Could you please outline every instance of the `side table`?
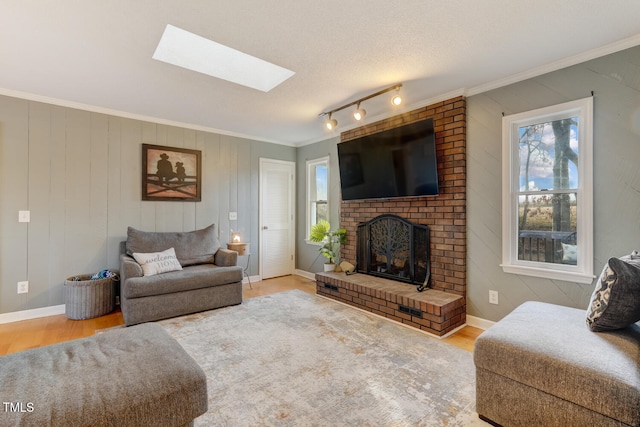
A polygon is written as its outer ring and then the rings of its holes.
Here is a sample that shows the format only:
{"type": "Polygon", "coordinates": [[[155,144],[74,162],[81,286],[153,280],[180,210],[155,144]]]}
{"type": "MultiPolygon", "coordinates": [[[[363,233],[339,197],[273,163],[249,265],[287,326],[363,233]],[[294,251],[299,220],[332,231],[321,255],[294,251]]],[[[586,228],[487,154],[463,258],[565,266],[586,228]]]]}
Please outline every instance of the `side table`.
{"type": "Polygon", "coordinates": [[[246,254],[247,258],[247,262],[246,265],[243,270],[243,273],[244,275],[248,280],[250,287],[250,289],[252,289],[252,285],[248,271],[250,264],[250,258],[251,254],[249,253],[246,254]]]}
{"type": "Polygon", "coordinates": [[[250,257],[251,255],[248,249],[250,244],[251,243],[245,242],[229,242],[226,247],[230,250],[236,251],[238,253],[238,257],[247,256],[247,260],[246,265],[243,270],[243,276],[247,278],[251,289],[252,289],[252,285],[248,271],[250,264],[250,257]]]}

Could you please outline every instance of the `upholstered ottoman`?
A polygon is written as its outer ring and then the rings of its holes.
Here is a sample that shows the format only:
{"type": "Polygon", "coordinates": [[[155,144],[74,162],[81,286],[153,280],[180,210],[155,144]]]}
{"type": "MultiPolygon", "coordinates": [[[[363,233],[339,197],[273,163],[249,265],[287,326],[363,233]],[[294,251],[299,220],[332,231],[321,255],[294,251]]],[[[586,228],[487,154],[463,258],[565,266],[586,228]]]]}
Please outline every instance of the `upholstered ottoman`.
{"type": "Polygon", "coordinates": [[[474,357],[476,368],[476,409],[481,418],[495,425],[510,426],[580,427],[587,426],[640,426],[640,328],[637,324],[612,332],[591,332],[586,324],[586,311],[582,310],[538,302],[526,302],[479,336],[475,345],[474,357]]]}
{"type": "Polygon", "coordinates": [[[0,357],[0,394],[4,403],[0,415],[0,425],[45,426],[187,426],[198,416],[207,411],[207,390],[205,374],[197,364],[161,326],[150,323],[128,328],[117,329],[90,337],[20,352],[0,357]]]}

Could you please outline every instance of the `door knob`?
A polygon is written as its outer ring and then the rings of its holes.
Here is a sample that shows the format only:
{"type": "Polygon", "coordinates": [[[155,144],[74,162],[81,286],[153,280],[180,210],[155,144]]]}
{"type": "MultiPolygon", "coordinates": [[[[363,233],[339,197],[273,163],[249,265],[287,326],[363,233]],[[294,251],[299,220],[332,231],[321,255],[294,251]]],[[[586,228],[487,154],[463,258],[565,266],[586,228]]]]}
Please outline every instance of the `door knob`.
{"type": "Polygon", "coordinates": [[[263,229],[266,230],[268,229],[268,226],[263,226],[263,229]]]}

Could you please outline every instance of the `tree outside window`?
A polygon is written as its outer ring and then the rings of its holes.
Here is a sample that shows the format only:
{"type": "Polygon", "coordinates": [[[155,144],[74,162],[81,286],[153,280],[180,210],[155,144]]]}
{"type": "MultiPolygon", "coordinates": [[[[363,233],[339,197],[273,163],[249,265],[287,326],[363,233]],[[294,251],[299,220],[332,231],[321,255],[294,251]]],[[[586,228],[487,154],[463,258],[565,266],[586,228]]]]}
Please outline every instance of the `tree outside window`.
{"type": "Polygon", "coordinates": [[[503,160],[504,164],[503,207],[503,269],[507,272],[588,283],[592,280],[592,150],[592,98],[510,116],[503,118],[503,160]]]}

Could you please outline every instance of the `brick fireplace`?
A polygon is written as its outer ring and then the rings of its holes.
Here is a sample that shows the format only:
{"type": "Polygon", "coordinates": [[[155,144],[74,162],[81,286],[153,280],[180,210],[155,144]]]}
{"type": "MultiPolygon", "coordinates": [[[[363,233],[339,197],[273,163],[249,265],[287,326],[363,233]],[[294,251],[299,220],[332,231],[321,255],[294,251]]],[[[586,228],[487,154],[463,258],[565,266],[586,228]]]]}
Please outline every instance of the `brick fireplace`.
{"type": "MultiPolygon", "coordinates": [[[[432,312],[447,312],[440,319],[432,319],[437,326],[437,330],[430,325],[422,328],[441,335],[466,323],[466,101],[465,97],[457,97],[342,133],[341,142],[432,117],[434,121],[440,192],[440,196],[373,200],[341,201],[340,225],[347,230],[347,243],[341,247],[341,258],[355,264],[357,256],[357,244],[356,230],[358,225],[382,214],[393,214],[417,224],[427,225],[430,230],[431,282],[431,294],[438,302],[432,304],[427,295],[413,300],[407,298],[408,307],[422,307],[430,317],[435,316],[432,312]],[[449,301],[446,294],[458,297],[449,301]]],[[[359,294],[366,295],[372,293],[374,298],[380,299],[381,292],[389,294],[389,289],[366,290],[367,283],[366,276],[355,285],[359,294]]],[[[348,298],[340,299],[340,286],[335,290],[322,286],[322,282],[318,282],[318,292],[350,304],[359,306],[348,298]]],[[[405,323],[420,327],[417,316],[411,316],[411,311],[399,317],[396,308],[391,302],[391,306],[397,313],[393,315],[405,323]]],[[[346,297],[350,276],[342,277],[330,277],[333,282],[339,281],[344,287],[343,293],[346,297]]],[[[370,311],[374,310],[365,304],[359,307],[370,311]]],[[[415,290],[409,284],[397,284],[415,290]]],[[[398,288],[405,299],[404,288],[398,288]]],[[[379,314],[391,309],[380,310],[378,303],[379,314]]],[[[377,283],[377,288],[387,286],[377,283]]],[[[390,284],[391,289],[398,285],[390,284]]]]}
{"type": "Polygon", "coordinates": [[[390,214],[383,214],[367,222],[359,223],[357,233],[358,239],[356,264],[358,272],[404,282],[417,286],[419,293],[429,286],[430,280],[429,230],[427,226],[420,224],[414,224],[400,217],[390,214]]]}

